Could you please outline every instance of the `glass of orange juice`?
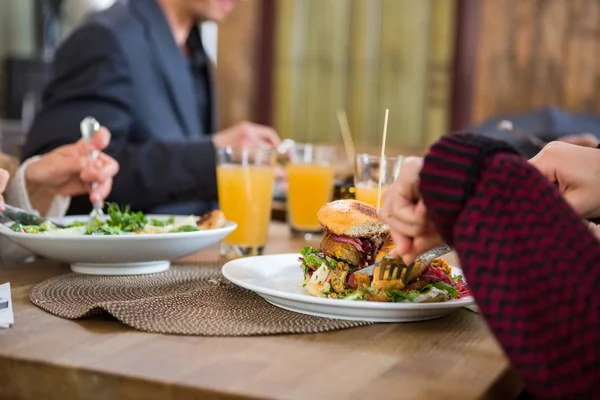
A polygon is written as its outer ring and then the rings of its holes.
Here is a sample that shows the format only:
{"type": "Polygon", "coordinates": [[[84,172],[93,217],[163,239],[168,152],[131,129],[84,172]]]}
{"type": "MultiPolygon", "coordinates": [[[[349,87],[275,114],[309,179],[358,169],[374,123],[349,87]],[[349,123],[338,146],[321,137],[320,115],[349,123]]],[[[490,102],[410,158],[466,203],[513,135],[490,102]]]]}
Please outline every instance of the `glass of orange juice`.
{"type": "Polygon", "coordinates": [[[365,154],[356,154],[354,179],[355,189],[355,198],[359,200],[377,207],[378,187],[380,174],[383,174],[382,179],[382,196],[385,191],[397,178],[402,160],[402,157],[385,157],[382,166],[380,156],[365,154]]]}
{"type": "Polygon", "coordinates": [[[334,172],[333,163],[336,150],[334,146],[307,144],[296,144],[288,151],[289,161],[286,165],[286,169],[288,181],[288,193],[287,197],[288,211],[288,221],[294,233],[317,233],[323,231],[317,219],[317,213],[320,208],[332,199],[334,188],[334,172]]]}
{"type": "Polygon", "coordinates": [[[273,191],[275,176],[275,151],[266,149],[249,149],[226,147],[217,150],[217,176],[219,205],[227,219],[237,223],[237,229],[225,237],[221,245],[221,254],[228,259],[254,255],[262,255],[268,238],[268,230],[271,219],[273,191]]]}

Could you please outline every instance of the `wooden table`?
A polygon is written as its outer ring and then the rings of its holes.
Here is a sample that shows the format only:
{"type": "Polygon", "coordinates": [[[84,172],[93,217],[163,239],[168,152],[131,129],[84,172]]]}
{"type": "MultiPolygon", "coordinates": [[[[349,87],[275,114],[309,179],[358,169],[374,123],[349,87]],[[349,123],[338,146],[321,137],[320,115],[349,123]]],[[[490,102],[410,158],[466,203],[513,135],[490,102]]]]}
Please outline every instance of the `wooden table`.
{"type": "MultiPolygon", "coordinates": [[[[0,330],[0,398],[47,399],[156,399],[243,398],[351,399],[355,398],[450,399],[513,398],[519,389],[519,382],[512,373],[507,359],[479,315],[463,309],[438,320],[404,324],[381,324],[335,332],[316,334],[236,338],[180,337],[137,332],[108,317],[96,317],[78,321],[65,320],[46,313],[29,302],[28,295],[32,286],[48,278],[69,272],[68,267],[48,260],[40,260],[33,263],[0,269],[0,282],[11,282],[16,324],[12,329],[0,330]]],[[[301,239],[290,239],[287,226],[273,223],[268,253],[297,251],[305,242],[301,239]]],[[[215,260],[218,256],[217,248],[211,248],[186,260],[215,260]]]]}

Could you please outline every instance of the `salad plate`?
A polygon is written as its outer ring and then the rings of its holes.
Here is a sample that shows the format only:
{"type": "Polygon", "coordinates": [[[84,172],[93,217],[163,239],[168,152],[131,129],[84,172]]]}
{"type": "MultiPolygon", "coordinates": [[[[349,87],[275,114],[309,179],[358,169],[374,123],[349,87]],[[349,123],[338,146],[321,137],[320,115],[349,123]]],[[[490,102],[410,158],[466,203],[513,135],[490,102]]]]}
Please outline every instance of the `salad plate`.
{"type": "MultiPolygon", "coordinates": [[[[251,257],[234,260],[225,264],[222,269],[223,276],[232,283],[249,290],[253,291],[275,306],[300,313],[335,319],[356,320],[376,322],[409,322],[433,319],[447,315],[462,307],[469,307],[475,304],[474,300],[471,296],[435,303],[385,302],[358,301],[354,300],[324,298],[310,296],[303,285],[303,273],[299,259],[300,253],[285,254],[251,257]]],[[[452,274],[462,275],[460,268],[452,267],[452,274]]]]}
{"type": "Polygon", "coordinates": [[[171,261],[197,252],[220,241],[237,227],[235,223],[227,221],[212,229],[197,229],[197,218],[192,216],[146,215],[139,213],[129,213],[140,218],[136,232],[130,232],[126,226],[129,220],[123,219],[123,212],[116,217],[114,213],[101,219],[97,219],[90,223],[90,215],[72,216],[59,219],[53,221],[68,227],[64,229],[54,228],[50,222],[47,226],[18,226],[12,223],[0,224],[0,233],[22,247],[38,255],[70,264],[72,271],[85,274],[102,275],[131,275],[155,273],[169,269],[171,261]],[[119,217],[118,224],[109,224],[110,219],[119,217]]]}

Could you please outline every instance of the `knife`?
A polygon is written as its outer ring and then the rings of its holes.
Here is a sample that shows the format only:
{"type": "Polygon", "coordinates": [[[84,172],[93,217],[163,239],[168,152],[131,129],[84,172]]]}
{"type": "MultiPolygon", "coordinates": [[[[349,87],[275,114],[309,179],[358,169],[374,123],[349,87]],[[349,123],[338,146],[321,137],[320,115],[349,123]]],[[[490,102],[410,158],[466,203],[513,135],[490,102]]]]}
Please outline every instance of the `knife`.
{"type": "MultiPolygon", "coordinates": [[[[443,255],[452,251],[452,250],[447,244],[443,244],[422,254],[416,259],[414,263],[407,267],[407,271],[412,271],[412,269],[416,263],[428,263],[437,258],[443,255]]],[[[365,268],[354,271],[353,274],[360,273],[360,274],[373,275],[374,269],[381,265],[381,261],[380,261],[365,268]]]]}
{"type": "MultiPolygon", "coordinates": [[[[0,216],[1,216],[21,225],[41,225],[49,220],[46,219],[22,209],[6,204],[5,205],[5,211],[0,212],[0,216]]],[[[66,228],[63,225],[52,222],[56,227],[61,228],[66,228]]]]}

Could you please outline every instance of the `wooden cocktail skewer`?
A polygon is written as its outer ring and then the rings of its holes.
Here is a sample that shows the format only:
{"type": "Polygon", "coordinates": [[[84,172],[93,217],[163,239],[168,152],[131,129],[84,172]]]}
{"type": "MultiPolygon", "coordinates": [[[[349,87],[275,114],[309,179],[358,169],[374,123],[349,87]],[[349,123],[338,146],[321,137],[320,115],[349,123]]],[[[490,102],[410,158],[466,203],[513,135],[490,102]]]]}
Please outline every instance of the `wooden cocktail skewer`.
{"type": "Polygon", "coordinates": [[[352,168],[354,168],[355,152],[354,144],[352,138],[346,113],[344,110],[338,110],[337,114],[343,141],[348,162],[352,168]]]}
{"type": "Polygon", "coordinates": [[[377,213],[379,213],[381,201],[382,189],[382,182],[384,174],[381,168],[384,168],[385,160],[385,151],[387,132],[389,109],[386,109],[385,114],[383,133],[380,161],[379,174],[378,190],[377,203],[377,213]]]}

